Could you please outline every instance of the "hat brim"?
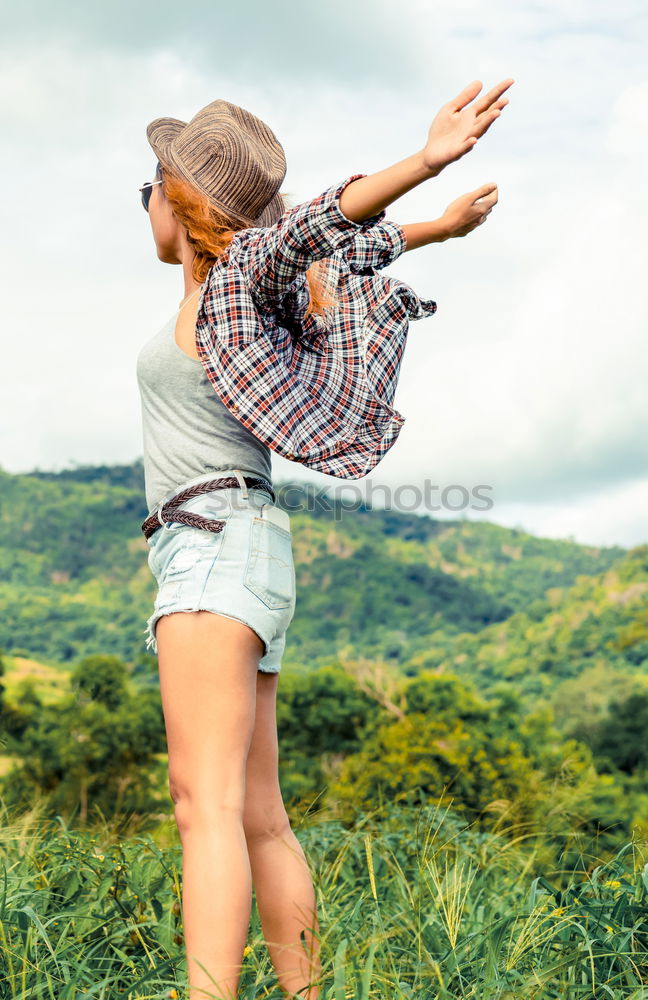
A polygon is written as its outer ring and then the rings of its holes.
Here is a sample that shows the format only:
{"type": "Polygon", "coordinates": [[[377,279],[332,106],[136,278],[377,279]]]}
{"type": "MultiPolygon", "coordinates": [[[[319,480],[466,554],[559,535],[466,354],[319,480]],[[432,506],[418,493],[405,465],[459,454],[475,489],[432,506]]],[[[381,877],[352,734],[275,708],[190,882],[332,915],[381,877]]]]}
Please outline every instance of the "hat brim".
{"type": "Polygon", "coordinates": [[[170,165],[173,163],[173,157],[170,151],[170,146],[181,131],[185,128],[187,123],[170,117],[162,117],[150,122],[146,129],[147,138],[158,159],[170,165]]]}
{"type": "Polygon", "coordinates": [[[278,191],[265,208],[259,218],[255,223],[255,227],[269,227],[275,224],[279,219],[287,210],[280,193],[278,191]]]}

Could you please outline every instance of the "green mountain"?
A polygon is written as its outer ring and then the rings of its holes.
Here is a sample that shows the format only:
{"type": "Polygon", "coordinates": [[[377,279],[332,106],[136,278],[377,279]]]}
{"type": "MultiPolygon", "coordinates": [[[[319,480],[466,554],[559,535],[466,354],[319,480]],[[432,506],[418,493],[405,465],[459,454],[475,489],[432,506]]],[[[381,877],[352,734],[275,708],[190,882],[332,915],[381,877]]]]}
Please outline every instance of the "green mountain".
{"type": "MultiPolygon", "coordinates": [[[[597,622],[594,606],[605,606],[606,642],[631,619],[635,603],[644,599],[645,570],[641,547],[630,553],[620,547],[591,547],[567,540],[547,539],[485,521],[445,520],[381,509],[344,510],[339,504],[302,503],[302,510],[293,509],[296,495],[305,501],[308,491],[301,485],[279,484],[279,502],[289,497],[298,588],[296,613],[289,633],[285,664],[305,667],[327,662],[342,648],[391,662],[409,672],[452,663],[453,670],[472,674],[487,688],[495,679],[514,679],[533,696],[591,666],[596,654],[597,622]],[[568,623],[560,630],[557,621],[563,601],[568,603],[568,623]],[[614,602],[615,587],[630,596],[614,602]],[[568,658],[555,651],[568,641],[568,658]]],[[[64,664],[98,652],[116,654],[131,664],[146,656],[143,631],[155,594],[155,583],[147,564],[148,547],[139,527],[147,513],[141,462],[128,466],[71,469],[61,473],[13,475],[0,469],[0,487],[4,500],[0,525],[0,647],[51,664],[64,664]]],[[[618,668],[636,673],[638,652],[627,643],[624,649],[607,650],[618,668]]]]}

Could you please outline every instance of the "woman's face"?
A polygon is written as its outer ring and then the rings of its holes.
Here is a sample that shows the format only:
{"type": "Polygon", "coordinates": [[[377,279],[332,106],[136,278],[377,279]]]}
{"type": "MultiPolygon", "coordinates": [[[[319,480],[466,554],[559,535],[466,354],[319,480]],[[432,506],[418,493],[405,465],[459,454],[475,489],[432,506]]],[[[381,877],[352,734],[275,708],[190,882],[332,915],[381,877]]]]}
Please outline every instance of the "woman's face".
{"type": "MultiPolygon", "coordinates": [[[[181,240],[180,227],[163,192],[163,184],[155,184],[152,189],[149,201],[148,212],[158,257],[162,262],[175,264],[182,262],[181,253],[181,240]]],[[[153,180],[160,180],[162,176],[159,163],[153,180]]]]}

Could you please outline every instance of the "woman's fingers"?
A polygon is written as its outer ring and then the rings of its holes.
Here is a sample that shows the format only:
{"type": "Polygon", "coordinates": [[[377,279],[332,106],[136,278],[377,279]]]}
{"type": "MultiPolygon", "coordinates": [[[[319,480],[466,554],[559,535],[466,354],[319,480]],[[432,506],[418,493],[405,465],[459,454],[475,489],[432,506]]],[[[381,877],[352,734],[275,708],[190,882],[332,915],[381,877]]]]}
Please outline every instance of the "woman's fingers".
{"type": "Polygon", "coordinates": [[[502,99],[489,107],[478,115],[476,115],[476,120],[482,119],[487,119],[494,120],[494,118],[499,116],[504,107],[509,103],[507,99],[502,99]]]}
{"type": "Polygon", "coordinates": [[[470,133],[472,136],[481,137],[495,120],[500,116],[501,111],[497,109],[494,109],[488,113],[484,113],[482,117],[476,122],[470,133]]]}
{"type": "Polygon", "coordinates": [[[497,184],[490,182],[479,187],[474,193],[473,203],[480,202],[482,205],[487,204],[495,204],[498,200],[497,184]]]}
{"type": "MultiPolygon", "coordinates": [[[[480,115],[491,108],[495,104],[504,92],[515,82],[513,78],[507,78],[496,85],[485,95],[477,102],[474,108],[476,115],[480,115]]],[[[499,103],[495,106],[501,107],[504,105],[499,103]]]]}
{"type": "MultiPolygon", "coordinates": [[[[474,116],[474,124],[469,129],[468,138],[472,137],[476,139],[482,136],[490,126],[501,114],[505,106],[509,103],[508,99],[501,96],[515,81],[511,78],[507,78],[495,86],[474,105],[471,111],[474,116]]],[[[482,82],[477,80],[469,84],[451,101],[446,105],[446,109],[451,115],[466,107],[477,94],[482,86],[482,82]]],[[[468,146],[467,151],[473,146],[468,146]]]]}
{"type": "Polygon", "coordinates": [[[445,106],[452,112],[460,110],[468,104],[479,92],[483,85],[481,81],[477,80],[470,83],[454,98],[445,106]]]}

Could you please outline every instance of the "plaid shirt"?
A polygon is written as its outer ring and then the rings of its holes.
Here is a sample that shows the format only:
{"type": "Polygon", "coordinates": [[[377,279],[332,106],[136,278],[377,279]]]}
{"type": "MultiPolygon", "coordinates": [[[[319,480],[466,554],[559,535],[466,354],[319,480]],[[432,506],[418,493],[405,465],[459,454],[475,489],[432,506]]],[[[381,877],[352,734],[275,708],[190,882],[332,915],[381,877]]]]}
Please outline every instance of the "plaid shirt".
{"type": "Polygon", "coordinates": [[[286,211],[273,226],[245,228],[234,236],[225,260],[212,265],[200,295],[195,338],[201,362],[217,394],[238,420],[269,448],[288,459],[340,478],[359,479],[371,471],[395,442],[405,419],[392,405],[410,321],[436,313],[436,302],[421,299],[402,281],[377,274],[406,250],[405,234],[399,225],[385,219],[385,210],[359,224],[344,217],[338,200],[346,185],[365,174],[354,174],[315,198],[286,211]],[[327,258],[326,293],[335,297],[336,307],[328,307],[324,317],[305,313],[311,296],[304,271],[316,260],[327,258]]]}

